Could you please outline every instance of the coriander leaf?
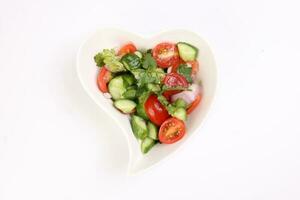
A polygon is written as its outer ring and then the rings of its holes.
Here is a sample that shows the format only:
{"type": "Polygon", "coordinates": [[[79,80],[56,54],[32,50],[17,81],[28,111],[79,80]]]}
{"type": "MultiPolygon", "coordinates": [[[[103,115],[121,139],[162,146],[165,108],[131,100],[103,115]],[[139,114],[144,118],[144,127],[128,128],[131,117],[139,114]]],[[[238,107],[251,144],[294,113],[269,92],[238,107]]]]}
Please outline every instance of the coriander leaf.
{"type": "Polygon", "coordinates": [[[156,62],[150,53],[146,53],[143,60],[143,68],[145,69],[152,68],[152,69],[157,67],[157,63],[156,62]]]}
{"type": "Polygon", "coordinates": [[[102,57],[102,53],[97,53],[94,57],[94,61],[95,61],[97,66],[100,67],[102,67],[104,64],[103,59],[104,61],[103,55],[102,57]]]}
{"type": "Polygon", "coordinates": [[[157,66],[156,62],[150,53],[146,53],[143,60],[142,65],[144,69],[138,68],[134,69],[130,69],[131,72],[135,77],[138,81],[137,85],[139,86],[137,87],[142,87],[150,83],[153,84],[160,84],[162,79],[165,75],[165,73],[162,68],[157,68],[157,66]]]}
{"type": "Polygon", "coordinates": [[[165,73],[162,69],[158,68],[153,69],[149,68],[147,70],[143,70],[141,69],[138,71],[132,71],[132,72],[138,81],[137,85],[140,87],[141,87],[149,83],[158,84],[162,83],[161,82],[161,81],[165,75],[165,73]]]}
{"type": "Polygon", "coordinates": [[[140,79],[138,81],[138,86],[142,86],[147,84],[149,83],[160,84],[160,83],[162,79],[165,75],[165,72],[160,70],[160,69],[157,68],[153,70],[149,69],[144,71],[139,74],[140,79]]]}
{"type": "Polygon", "coordinates": [[[104,49],[103,51],[99,53],[94,56],[94,59],[97,65],[97,66],[101,67],[105,64],[107,69],[112,72],[117,72],[126,71],[126,70],[123,65],[119,60],[119,57],[117,57],[114,50],[112,49],[104,49]]]}
{"type": "Polygon", "coordinates": [[[186,64],[183,64],[179,65],[179,66],[177,70],[178,73],[184,76],[189,83],[193,83],[191,82],[193,81],[191,77],[192,68],[186,65],[186,64]]]}

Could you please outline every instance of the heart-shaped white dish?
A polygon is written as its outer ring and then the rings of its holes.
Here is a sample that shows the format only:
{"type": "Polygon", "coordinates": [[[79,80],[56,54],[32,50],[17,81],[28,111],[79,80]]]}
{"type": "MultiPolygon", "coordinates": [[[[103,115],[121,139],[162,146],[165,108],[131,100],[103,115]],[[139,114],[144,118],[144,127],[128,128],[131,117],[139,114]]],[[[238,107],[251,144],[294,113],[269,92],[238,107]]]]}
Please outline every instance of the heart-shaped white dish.
{"type": "Polygon", "coordinates": [[[212,53],[207,43],[198,35],[189,31],[181,30],[173,30],[164,32],[156,35],[150,38],[144,38],[138,35],[121,30],[108,28],[99,30],[89,38],[84,43],[79,50],[77,57],[77,70],[79,78],[84,88],[89,95],[100,107],[107,115],[111,117],[120,128],[127,139],[129,150],[129,157],[128,174],[135,174],[152,166],[162,160],[175,151],[181,146],[193,135],[198,132],[200,127],[212,104],[216,92],[217,80],[217,71],[215,61],[212,53]],[[198,60],[200,64],[200,73],[198,73],[198,78],[202,81],[203,89],[203,96],[200,104],[192,114],[190,114],[186,123],[187,132],[184,138],[178,142],[171,145],[156,145],[145,155],[141,154],[140,145],[132,132],[128,116],[122,114],[112,106],[112,101],[104,97],[97,87],[96,79],[98,71],[93,59],[95,54],[105,48],[116,48],[129,41],[131,41],[139,48],[148,49],[163,41],[177,42],[182,41],[190,43],[197,47],[199,50],[198,60]]]}

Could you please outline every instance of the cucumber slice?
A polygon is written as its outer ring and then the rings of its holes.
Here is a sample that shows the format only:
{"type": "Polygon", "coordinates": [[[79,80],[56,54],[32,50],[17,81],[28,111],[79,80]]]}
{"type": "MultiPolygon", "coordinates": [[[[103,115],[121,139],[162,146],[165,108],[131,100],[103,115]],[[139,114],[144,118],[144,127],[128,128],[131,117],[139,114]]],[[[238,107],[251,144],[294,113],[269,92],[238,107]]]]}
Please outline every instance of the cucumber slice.
{"type": "Polygon", "coordinates": [[[120,75],[114,78],[109,82],[108,87],[109,92],[114,100],[120,99],[124,98],[123,94],[127,91],[130,86],[134,84],[136,80],[135,79],[132,74],[123,74],[125,75],[120,75]]]}
{"type": "Polygon", "coordinates": [[[182,108],[186,109],[187,105],[187,103],[182,99],[181,98],[177,99],[174,103],[175,107],[180,108],[182,108]]]}
{"type": "Polygon", "coordinates": [[[136,90],[134,89],[128,89],[123,95],[124,98],[129,99],[134,99],[136,96],[136,90]]]}
{"type": "Polygon", "coordinates": [[[153,123],[149,122],[147,123],[148,133],[148,137],[154,140],[158,140],[158,130],[157,128],[153,123]]]}
{"type": "Polygon", "coordinates": [[[122,99],[114,101],[113,105],[118,109],[122,111],[124,113],[129,114],[127,113],[132,113],[136,107],[136,103],[133,101],[125,99],[122,99]]]}
{"type": "Polygon", "coordinates": [[[198,49],[192,45],[184,42],[180,42],[178,43],[177,44],[177,45],[180,57],[186,62],[189,61],[197,60],[196,59],[198,53],[198,49]]]}
{"type": "Polygon", "coordinates": [[[141,139],[143,139],[147,137],[147,134],[148,132],[146,123],[144,119],[136,115],[133,115],[131,118],[131,125],[133,133],[134,134],[136,138],[141,139]]]}
{"type": "Polygon", "coordinates": [[[130,67],[126,62],[122,62],[122,63],[126,69],[127,70],[129,71],[130,69],[130,67]]]}
{"type": "Polygon", "coordinates": [[[172,115],[172,116],[177,118],[183,121],[185,121],[187,118],[187,114],[185,109],[183,108],[177,108],[172,115]]]}
{"type": "Polygon", "coordinates": [[[144,92],[146,93],[142,93],[139,97],[138,95],[138,100],[139,104],[137,106],[136,111],[137,109],[137,114],[144,119],[147,120],[149,119],[147,115],[145,110],[144,105],[150,94],[149,92],[144,92]]]}
{"type": "Polygon", "coordinates": [[[141,149],[142,153],[146,154],[156,143],[155,140],[152,139],[148,137],[147,137],[144,139],[143,140],[141,144],[141,149]]]}
{"type": "Polygon", "coordinates": [[[118,76],[114,78],[109,82],[108,87],[109,93],[111,94],[112,98],[116,100],[122,98],[122,94],[126,91],[126,88],[123,77],[122,76],[118,76]]]}
{"type": "Polygon", "coordinates": [[[130,70],[135,69],[140,67],[142,63],[141,58],[137,55],[133,53],[129,53],[125,55],[121,58],[121,61],[126,68],[126,69],[130,70]]]}
{"type": "Polygon", "coordinates": [[[144,57],[143,56],[141,52],[139,51],[135,51],[134,54],[136,55],[140,58],[144,57]]]}
{"type": "Polygon", "coordinates": [[[137,114],[139,116],[146,120],[148,120],[148,117],[145,111],[144,104],[145,103],[141,104],[143,103],[139,103],[136,108],[137,114]]]}

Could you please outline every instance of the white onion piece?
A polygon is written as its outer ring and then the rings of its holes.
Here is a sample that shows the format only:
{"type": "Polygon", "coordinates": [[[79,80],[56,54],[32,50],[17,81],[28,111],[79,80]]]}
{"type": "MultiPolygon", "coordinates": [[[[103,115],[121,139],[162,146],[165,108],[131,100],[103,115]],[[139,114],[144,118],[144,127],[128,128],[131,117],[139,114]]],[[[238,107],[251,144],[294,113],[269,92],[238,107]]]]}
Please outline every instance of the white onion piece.
{"type": "Polygon", "coordinates": [[[194,101],[197,95],[202,93],[202,87],[200,85],[196,84],[192,84],[189,89],[192,91],[184,91],[177,94],[171,96],[171,100],[172,102],[176,101],[176,100],[181,98],[182,99],[189,105],[194,101]]]}
{"type": "Polygon", "coordinates": [[[103,96],[108,99],[112,98],[111,94],[109,93],[103,93],[103,96]]]}
{"type": "Polygon", "coordinates": [[[196,93],[197,94],[202,94],[202,86],[198,84],[193,83],[189,88],[191,91],[192,92],[196,93]]]}
{"type": "Polygon", "coordinates": [[[170,67],[167,69],[167,73],[171,73],[172,69],[172,67],[170,67]]]}
{"type": "Polygon", "coordinates": [[[182,92],[171,96],[171,101],[173,102],[177,100],[177,99],[181,99],[185,101],[188,105],[192,103],[193,102],[195,98],[194,94],[190,91],[184,91],[182,92]]]}

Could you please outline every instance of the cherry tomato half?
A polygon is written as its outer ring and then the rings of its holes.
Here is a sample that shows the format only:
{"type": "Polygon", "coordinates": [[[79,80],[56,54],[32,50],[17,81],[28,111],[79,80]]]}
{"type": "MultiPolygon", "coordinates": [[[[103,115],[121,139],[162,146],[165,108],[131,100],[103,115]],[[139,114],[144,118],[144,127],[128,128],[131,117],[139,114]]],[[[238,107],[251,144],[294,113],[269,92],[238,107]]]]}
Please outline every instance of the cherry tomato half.
{"type": "Polygon", "coordinates": [[[168,119],[161,125],[161,126],[159,130],[159,135],[158,133],[159,141],[162,143],[167,144],[171,144],[176,142],[182,138],[185,134],[185,125],[183,121],[173,117],[168,119]]]}
{"type": "Polygon", "coordinates": [[[160,43],[153,48],[152,53],[153,56],[157,63],[159,67],[163,68],[174,67],[172,66],[177,66],[180,60],[179,54],[178,51],[176,44],[165,42],[161,43],[160,43]]]}
{"type": "MultiPolygon", "coordinates": [[[[168,73],[163,80],[163,84],[169,87],[175,87],[177,86],[188,87],[188,83],[186,79],[181,75],[177,73],[168,73]]],[[[180,92],[179,90],[169,90],[164,92],[163,95],[168,99],[173,95],[180,92]]]]}
{"type": "Polygon", "coordinates": [[[150,95],[146,101],[144,105],[146,113],[151,122],[159,126],[167,119],[169,118],[169,115],[166,109],[158,100],[156,95],[150,95]]]}
{"type": "Polygon", "coordinates": [[[196,75],[199,70],[199,63],[196,61],[188,61],[186,64],[191,66],[192,68],[191,76],[192,74],[192,76],[196,76],[196,75]]]}
{"type": "Polygon", "coordinates": [[[187,110],[187,114],[190,114],[199,104],[201,100],[202,96],[198,94],[195,99],[188,108],[187,110]]]}
{"type": "Polygon", "coordinates": [[[122,56],[129,53],[134,53],[136,50],[137,52],[137,50],[136,46],[132,43],[128,43],[121,47],[117,54],[118,56],[122,56]]]}
{"type": "Polygon", "coordinates": [[[104,65],[100,70],[98,74],[97,79],[98,88],[99,88],[101,92],[105,93],[108,92],[107,84],[110,80],[112,78],[111,73],[109,70],[108,71],[104,65]]]}

